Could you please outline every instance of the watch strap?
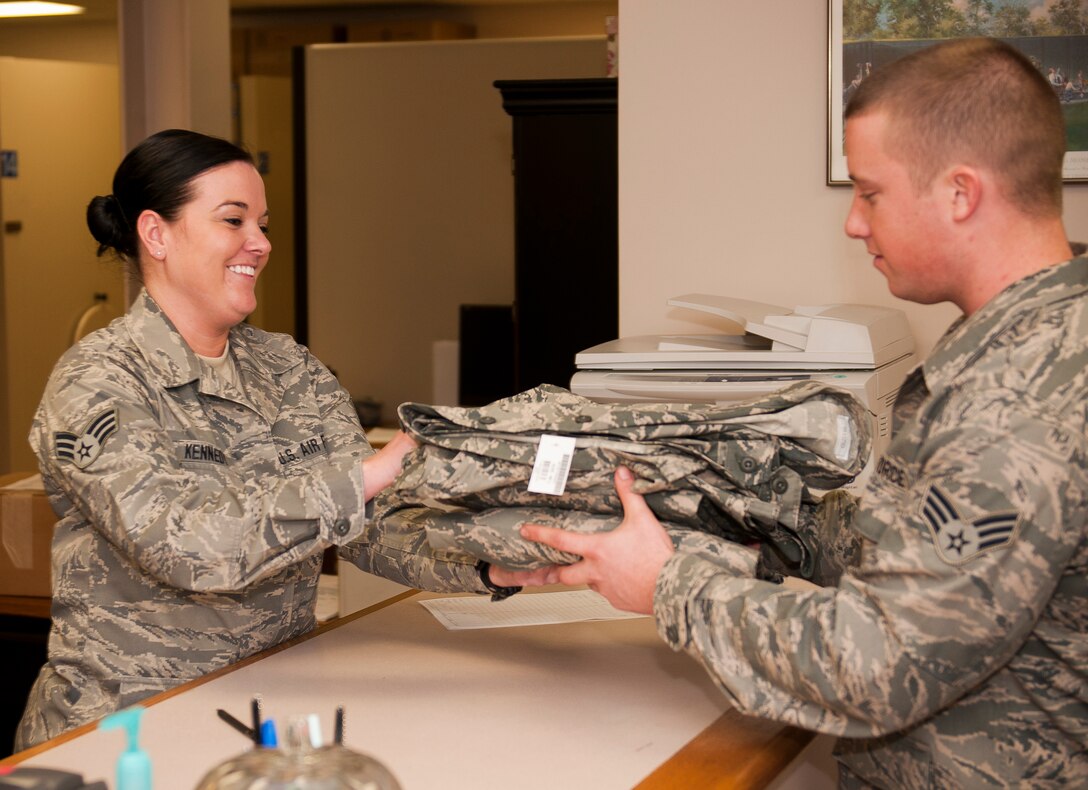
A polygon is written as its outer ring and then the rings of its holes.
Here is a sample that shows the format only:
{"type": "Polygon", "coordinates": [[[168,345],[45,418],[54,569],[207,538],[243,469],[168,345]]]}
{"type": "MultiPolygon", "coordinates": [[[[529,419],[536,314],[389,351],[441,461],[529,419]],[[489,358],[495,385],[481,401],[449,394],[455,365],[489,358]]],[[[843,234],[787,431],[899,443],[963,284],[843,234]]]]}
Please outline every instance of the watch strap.
{"type": "Polygon", "coordinates": [[[521,586],[509,586],[505,587],[499,586],[493,583],[490,577],[490,563],[484,560],[478,560],[475,566],[481,581],[485,587],[491,594],[491,601],[501,601],[519,592],[523,589],[521,586]]]}

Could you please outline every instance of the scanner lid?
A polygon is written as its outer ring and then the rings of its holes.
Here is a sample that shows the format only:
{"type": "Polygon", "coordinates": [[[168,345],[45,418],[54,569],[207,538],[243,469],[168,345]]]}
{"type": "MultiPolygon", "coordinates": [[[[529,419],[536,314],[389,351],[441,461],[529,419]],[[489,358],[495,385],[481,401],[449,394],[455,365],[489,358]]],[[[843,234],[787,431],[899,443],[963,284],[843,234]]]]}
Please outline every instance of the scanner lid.
{"type": "Polygon", "coordinates": [[[762,302],[704,294],[688,294],[668,299],[669,306],[687,308],[729,319],[742,327],[745,334],[635,336],[598,345],[576,354],[576,366],[581,369],[737,368],[743,367],[821,369],[843,368],[852,369],[879,367],[914,352],[914,343],[905,314],[896,308],[854,304],[798,305],[791,309],[762,302]]]}

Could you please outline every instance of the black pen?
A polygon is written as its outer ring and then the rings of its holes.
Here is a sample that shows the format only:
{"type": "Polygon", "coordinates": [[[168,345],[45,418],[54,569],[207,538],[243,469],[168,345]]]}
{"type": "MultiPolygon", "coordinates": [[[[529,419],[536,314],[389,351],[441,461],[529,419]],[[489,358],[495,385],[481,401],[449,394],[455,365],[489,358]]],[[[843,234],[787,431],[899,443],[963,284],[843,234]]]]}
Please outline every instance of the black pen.
{"type": "Polygon", "coordinates": [[[249,739],[253,739],[254,735],[253,730],[224,709],[217,709],[217,714],[220,718],[249,739]]]}
{"type": "Polygon", "coordinates": [[[337,707],[336,712],[334,732],[334,745],[343,745],[344,727],[344,708],[342,705],[337,707]]]}
{"type": "Polygon", "coordinates": [[[253,740],[256,747],[262,747],[261,726],[261,712],[260,708],[261,704],[260,696],[258,695],[253,697],[251,704],[251,711],[253,731],[253,740]]]}

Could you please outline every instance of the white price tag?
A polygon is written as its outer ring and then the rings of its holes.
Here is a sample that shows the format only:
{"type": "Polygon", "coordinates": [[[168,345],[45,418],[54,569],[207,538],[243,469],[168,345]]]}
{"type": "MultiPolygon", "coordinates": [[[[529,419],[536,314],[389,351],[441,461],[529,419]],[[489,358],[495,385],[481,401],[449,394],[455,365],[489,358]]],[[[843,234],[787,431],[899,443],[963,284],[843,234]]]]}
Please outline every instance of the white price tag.
{"type": "Polygon", "coordinates": [[[837,459],[844,462],[849,460],[854,437],[849,418],[840,414],[836,419],[836,440],[834,448],[834,454],[837,459]]]}
{"type": "Polygon", "coordinates": [[[529,492],[555,495],[561,495],[564,491],[576,443],[576,438],[544,434],[540,439],[534,464],[528,487],[529,492]]]}

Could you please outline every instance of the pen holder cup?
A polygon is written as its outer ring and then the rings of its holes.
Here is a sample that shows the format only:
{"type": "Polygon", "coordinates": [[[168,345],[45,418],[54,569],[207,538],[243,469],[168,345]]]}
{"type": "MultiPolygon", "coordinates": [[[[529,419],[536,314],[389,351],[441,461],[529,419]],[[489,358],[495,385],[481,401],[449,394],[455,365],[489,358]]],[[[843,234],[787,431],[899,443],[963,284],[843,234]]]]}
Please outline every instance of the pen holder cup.
{"type": "Polygon", "coordinates": [[[313,746],[306,718],[289,721],[284,746],[280,749],[258,748],[230,759],[212,769],[197,786],[196,790],[245,790],[252,787],[267,790],[401,790],[401,786],[391,772],[378,760],[340,745],[313,746]]]}

